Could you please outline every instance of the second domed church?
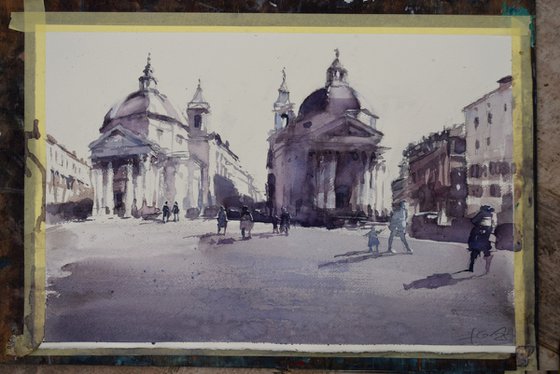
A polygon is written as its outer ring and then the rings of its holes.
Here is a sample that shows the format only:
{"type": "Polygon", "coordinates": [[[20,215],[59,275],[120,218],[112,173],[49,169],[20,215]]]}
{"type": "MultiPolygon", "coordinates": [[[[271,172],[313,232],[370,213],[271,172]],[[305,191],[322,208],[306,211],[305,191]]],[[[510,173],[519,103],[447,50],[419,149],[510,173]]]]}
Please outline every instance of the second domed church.
{"type": "Polygon", "coordinates": [[[273,105],[274,125],[269,137],[267,192],[267,201],[269,210],[278,212],[283,207],[295,213],[300,222],[319,223],[323,214],[350,214],[361,212],[373,216],[385,209],[383,184],[377,182],[383,178],[386,167],[381,155],[387,148],[380,146],[383,135],[377,128],[378,117],[348,82],[348,72],[339,59],[339,53],[336,49],[335,59],[327,69],[325,85],[311,93],[301,104],[297,116],[293,111],[294,103],[290,102],[290,93],[287,87],[285,71],[277,100],[273,105]]]}
{"type": "Polygon", "coordinates": [[[243,169],[236,154],[230,148],[228,142],[223,142],[219,134],[208,131],[210,106],[203,96],[200,81],[193,98],[187,105],[184,111],[178,110],[164,94],[159,91],[150,56],[139,80],[139,88],[111,108],[104,117],[99,138],[90,144],[94,193],[93,215],[144,216],[160,208],[166,201],[172,204],[176,201],[183,212],[195,210],[204,213],[205,209],[226,203],[230,199],[258,200],[259,196],[251,175],[243,169]]]}

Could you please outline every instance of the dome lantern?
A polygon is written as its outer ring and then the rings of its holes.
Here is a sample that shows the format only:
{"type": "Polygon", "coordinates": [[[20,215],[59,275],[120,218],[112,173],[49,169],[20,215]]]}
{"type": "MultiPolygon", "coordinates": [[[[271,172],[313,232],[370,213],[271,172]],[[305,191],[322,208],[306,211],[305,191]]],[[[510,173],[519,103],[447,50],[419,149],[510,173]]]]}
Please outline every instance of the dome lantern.
{"type": "Polygon", "coordinates": [[[346,77],[348,72],[339,61],[339,57],[340,53],[338,48],[335,49],[335,59],[327,70],[327,75],[326,82],[325,86],[326,88],[332,85],[347,85],[346,77]]]}
{"type": "Polygon", "coordinates": [[[150,88],[156,88],[157,86],[157,79],[154,77],[153,72],[154,72],[151,63],[151,53],[148,53],[147,59],[147,63],[143,71],[143,75],[139,77],[139,90],[147,90],[150,88]]]}

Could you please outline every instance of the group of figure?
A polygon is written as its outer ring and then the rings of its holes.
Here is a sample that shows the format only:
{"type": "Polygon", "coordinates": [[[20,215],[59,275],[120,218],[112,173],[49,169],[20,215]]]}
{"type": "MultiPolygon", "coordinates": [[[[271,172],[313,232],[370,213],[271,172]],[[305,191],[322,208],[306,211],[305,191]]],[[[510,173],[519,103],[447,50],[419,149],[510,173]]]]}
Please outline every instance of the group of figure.
{"type": "MultiPolygon", "coordinates": [[[[283,233],[287,236],[290,226],[291,216],[286,208],[282,208],[280,216],[274,215],[272,217],[273,233],[283,233]],[[278,225],[280,225],[280,232],[278,226],[278,225]]],[[[240,216],[240,230],[243,239],[251,239],[251,232],[254,226],[254,220],[252,214],[247,206],[243,206],[240,216]]],[[[221,206],[218,212],[217,219],[217,234],[220,234],[223,228],[223,234],[226,234],[228,219],[225,208],[221,206]]]]}
{"type": "Polygon", "coordinates": [[[173,222],[178,222],[179,220],[179,209],[178,202],[175,202],[172,208],[170,209],[169,205],[168,207],[168,202],[166,201],[163,206],[162,211],[162,219],[163,223],[169,222],[170,216],[172,212],[173,214],[173,222]]]}
{"type": "Polygon", "coordinates": [[[291,223],[291,215],[285,207],[282,207],[280,216],[274,214],[272,217],[273,233],[280,234],[284,234],[288,236],[291,223]]]}
{"type": "MultiPolygon", "coordinates": [[[[250,239],[252,230],[254,225],[253,217],[247,206],[243,206],[240,217],[240,228],[241,234],[243,239],[250,239]]],[[[218,211],[217,220],[217,233],[220,234],[222,229],[224,235],[226,234],[228,219],[227,214],[225,209],[222,205],[218,211]]]]}
{"type": "MultiPolygon", "coordinates": [[[[403,243],[406,249],[406,253],[413,254],[413,251],[410,247],[406,239],[406,230],[408,214],[406,208],[406,202],[401,202],[398,208],[393,211],[391,215],[388,228],[391,232],[388,241],[388,250],[385,252],[393,254],[397,253],[392,248],[393,241],[395,236],[399,237],[403,243]]],[[[368,244],[369,252],[379,255],[379,246],[380,242],[378,236],[384,229],[376,230],[374,226],[369,232],[364,235],[368,237],[368,244]],[[375,246],[375,252],[373,249],[375,246]]]]}

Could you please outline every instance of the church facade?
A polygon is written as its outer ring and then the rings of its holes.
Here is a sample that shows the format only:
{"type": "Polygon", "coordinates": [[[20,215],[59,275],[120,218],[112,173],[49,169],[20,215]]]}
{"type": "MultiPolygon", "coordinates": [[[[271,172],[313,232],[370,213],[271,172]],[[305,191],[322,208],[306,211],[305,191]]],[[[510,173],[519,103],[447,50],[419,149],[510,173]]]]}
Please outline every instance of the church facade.
{"type": "Polygon", "coordinates": [[[294,111],[294,103],[290,102],[285,73],[280,87],[278,98],[273,106],[274,116],[274,126],[268,139],[269,147],[267,162],[268,175],[267,184],[267,203],[271,213],[280,211],[283,206],[294,214],[297,220],[312,224],[321,222],[321,217],[354,214],[361,211],[371,217],[385,209],[383,179],[386,168],[382,153],[387,149],[380,145],[383,135],[376,127],[378,117],[347,81],[348,71],[342,66],[337,50],[336,57],[327,70],[325,85],[312,93],[301,103],[297,116],[294,111]]]}
{"type": "MultiPolygon", "coordinates": [[[[109,110],[104,118],[99,137],[90,144],[94,198],[93,215],[117,215],[123,217],[145,217],[157,212],[166,201],[171,205],[176,201],[183,212],[201,212],[223,202],[216,199],[216,190],[213,182],[220,169],[219,155],[228,154],[223,160],[239,164],[237,156],[222,143],[219,134],[209,132],[207,126],[211,106],[204,100],[200,83],[192,100],[188,103],[185,111],[178,110],[160,90],[149,58],[139,80],[139,88],[109,110]]],[[[258,199],[258,195],[251,176],[238,165],[235,178],[226,178],[232,185],[230,193],[240,197],[240,190],[254,193],[250,198],[258,199]]]]}

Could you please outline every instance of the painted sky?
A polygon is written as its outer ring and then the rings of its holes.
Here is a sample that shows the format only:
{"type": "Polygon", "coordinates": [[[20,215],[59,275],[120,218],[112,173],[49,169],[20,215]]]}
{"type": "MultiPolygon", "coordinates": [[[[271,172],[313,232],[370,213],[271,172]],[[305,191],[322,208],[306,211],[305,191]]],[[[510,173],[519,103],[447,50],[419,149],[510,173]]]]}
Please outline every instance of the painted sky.
{"type": "Polygon", "coordinates": [[[340,60],[349,72],[348,81],[361,95],[379,116],[378,127],[385,135],[382,144],[392,149],[385,155],[392,178],[396,175],[402,151],[408,143],[419,140],[423,135],[463,121],[462,108],[497,86],[496,80],[511,73],[511,42],[509,37],[481,36],[340,34],[170,33],[62,33],[48,32],[47,37],[46,76],[47,132],[82,157],[88,157],[88,144],[97,138],[104,116],[113,105],[138,88],[138,79],[146,63],[146,55],[150,52],[160,91],[168,96],[178,109],[183,110],[194,94],[199,77],[212,111],[210,130],[218,132],[228,140],[246,168],[255,176],[259,188],[263,191],[266,174],[267,135],[273,124],[272,106],[282,79],[281,69],[285,67],[292,101],[298,107],[305,97],[325,84],[325,72],[334,58],[334,48],[340,49],[340,60]]]}

